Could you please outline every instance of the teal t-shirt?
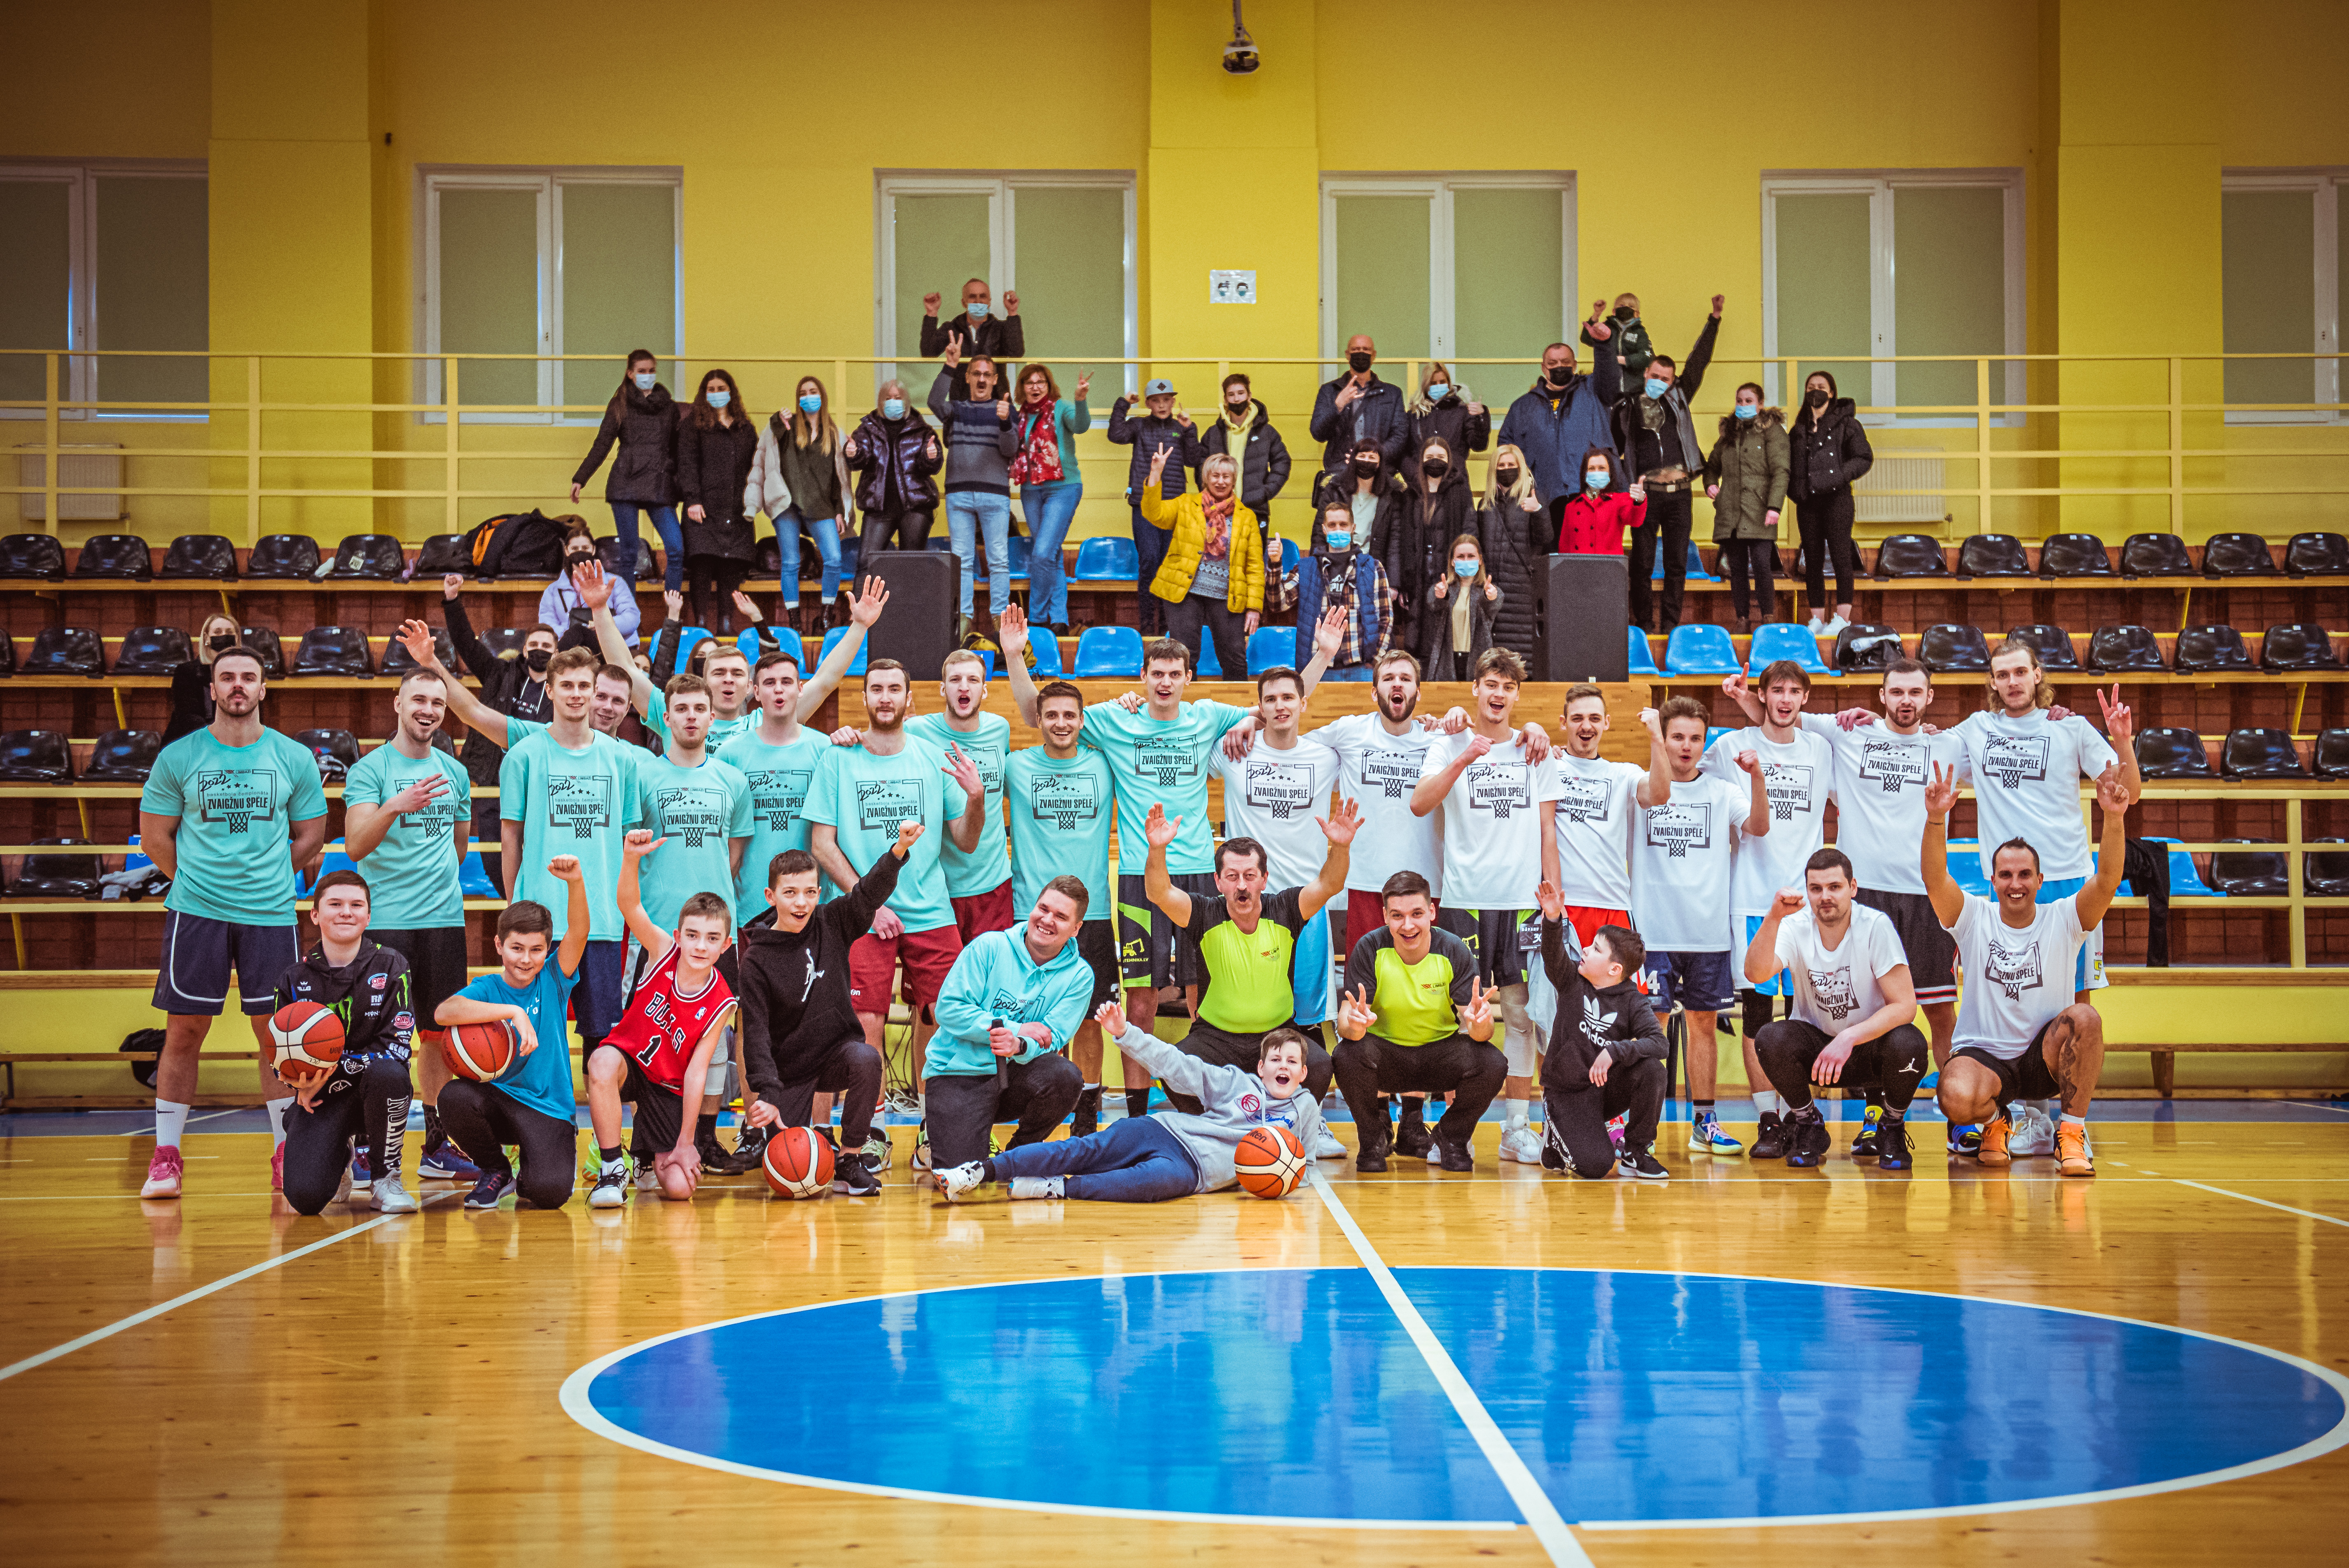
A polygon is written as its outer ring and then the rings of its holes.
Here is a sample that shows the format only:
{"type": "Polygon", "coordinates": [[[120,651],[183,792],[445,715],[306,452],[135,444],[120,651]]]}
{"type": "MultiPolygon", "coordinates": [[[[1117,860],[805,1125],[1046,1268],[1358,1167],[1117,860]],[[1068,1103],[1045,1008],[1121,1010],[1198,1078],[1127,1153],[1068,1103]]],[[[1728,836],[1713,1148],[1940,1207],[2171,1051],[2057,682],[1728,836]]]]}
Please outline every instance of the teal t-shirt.
{"type": "Polygon", "coordinates": [[[1121,874],[1141,875],[1147,851],[1142,830],[1151,804],[1161,804],[1169,819],[1181,818],[1180,831],[1166,851],[1170,874],[1213,873],[1213,839],[1207,818],[1207,789],[1213,748],[1229,729],[1249,716],[1248,710],[1213,701],[1181,703],[1179,717],[1165,722],[1151,718],[1146,707],[1129,714],[1117,703],[1096,704],[1085,708],[1081,738],[1098,748],[1110,761],[1124,847],[1121,874]]]}
{"type": "Polygon", "coordinates": [[[345,802],[381,805],[417,779],[439,774],[450,788],[429,805],[394,818],[376,849],[356,863],[370,888],[370,924],[375,928],[400,931],[464,926],[465,922],[460,880],[461,866],[455,832],[458,823],[471,823],[471,781],[464,769],[453,757],[429,747],[423,759],[409,759],[388,743],[375,748],[349,772],[345,787],[345,802]]]}
{"type": "Polygon", "coordinates": [[[861,876],[895,842],[899,824],[909,818],[922,822],[925,831],[907,855],[888,903],[909,933],[934,930],[955,924],[939,849],[947,841],[946,824],[963,814],[968,798],[944,769],[943,756],[924,742],[909,738],[899,753],[879,757],[862,746],[828,746],[804,804],[807,821],[833,825],[842,852],[861,876]]]}
{"type": "Polygon", "coordinates": [[[218,921],[264,926],[294,925],[297,886],[290,853],[291,825],[325,816],[326,804],[315,756],[281,732],[265,728],[253,744],[242,747],[224,746],[205,727],[163,748],[140,797],[141,811],[181,819],[175,840],[177,870],[165,901],[166,909],[218,921]]]}
{"type": "MultiPolygon", "coordinates": [[[[756,726],[760,710],[753,705],[734,717],[714,717],[704,743],[706,753],[714,756],[726,744],[756,726]]],[[[658,738],[665,748],[670,738],[666,721],[666,694],[656,686],[641,721],[645,728],[658,738]]]]}
{"type": "Polygon", "coordinates": [[[731,765],[708,757],[698,767],[681,767],[667,758],[647,757],[637,763],[637,822],[667,841],[640,862],[640,893],[647,913],[657,925],[674,931],[685,899],[703,890],[719,893],[734,913],[734,876],[730,855],[730,839],[748,836],[751,826],[748,782],[731,765]]]}
{"type": "Polygon", "coordinates": [[[652,759],[639,748],[591,730],[588,746],[574,751],[559,744],[549,731],[539,731],[509,748],[499,773],[501,818],[523,823],[521,864],[513,883],[515,899],[532,899],[549,908],[554,923],[554,939],[559,944],[567,928],[569,889],[545,868],[558,853],[577,856],[584,872],[591,918],[590,941],[618,941],[626,934],[616,900],[624,830],[636,823],[638,761],[652,759]]]}
{"type": "Polygon", "coordinates": [[[987,799],[986,817],[978,848],[967,854],[948,841],[941,851],[950,897],[960,898],[990,892],[1013,878],[1003,826],[1006,762],[1009,753],[1010,722],[999,715],[981,712],[977,730],[968,734],[953,729],[943,714],[920,715],[905,720],[905,732],[936,748],[943,763],[948,744],[957,746],[978,768],[987,799]]]}
{"type": "MultiPolygon", "coordinates": [[[[809,830],[803,806],[817,767],[832,745],[827,737],[803,726],[792,744],[779,747],[765,743],[755,727],[733,738],[716,755],[743,776],[749,791],[749,839],[736,882],[738,918],[753,918],[763,911],[769,868],[774,856],[786,851],[808,849],[809,830]]],[[[833,892],[827,878],[819,881],[828,898],[833,892]]]]}
{"type": "Polygon", "coordinates": [[[1083,882],[1089,893],[1086,920],[1110,920],[1112,907],[1109,878],[1109,849],[1114,791],[1109,764],[1099,751],[1081,748],[1073,759],[1054,760],[1041,745],[1012,752],[1007,766],[1005,793],[1011,805],[1011,844],[1015,916],[1025,918],[1046,883],[1057,876],[1072,875],[1083,882]]]}
{"type": "Polygon", "coordinates": [[[531,985],[519,991],[506,983],[502,969],[473,978],[458,995],[494,1005],[521,1006],[529,1014],[538,1047],[527,1056],[518,1056],[506,1074],[489,1085],[533,1109],[574,1125],[576,1102],[566,1026],[567,1003],[579,976],[563,975],[557,954],[551,953],[531,985]]]}

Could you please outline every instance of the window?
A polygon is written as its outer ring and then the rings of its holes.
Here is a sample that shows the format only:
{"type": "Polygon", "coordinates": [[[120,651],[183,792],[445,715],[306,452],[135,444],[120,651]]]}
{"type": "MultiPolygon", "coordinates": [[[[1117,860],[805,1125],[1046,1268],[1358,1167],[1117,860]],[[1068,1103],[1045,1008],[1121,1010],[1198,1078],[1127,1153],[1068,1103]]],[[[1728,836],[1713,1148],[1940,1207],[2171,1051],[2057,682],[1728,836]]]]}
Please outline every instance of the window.
{"type": "MultiPolygon", "coordinates": [[[[2349,290],[2343,268],[2349,251],[2342,191],[2349,172],[2309,174],[2230,173],[2222,185],[2223,343],[2227,353],[2338,354],[2341,299],[2349,290]]],[[[2333,403],[2342,400],[2338,358],[2314,360],[2229,360],[2225,366],[2224,397],[2228,404],[2333,403]]],[[[2229,410],[2229,423],[2334,423],[2341,418],[2334,412],[2312,409],[2248,408],[2229,410]]]]}
{"type": "MultiPolygon", "coordinates": [[[[482,170],[425,171],[419,345],[425,353],[588,355],[594,359],[464,359],[458,364],[458,397],[465,421],[595,423],[619,378],[618,360],[634,347],[648,348],[669,362],[680,350],[682,311],[678,254],[681,179],[677,171],[482,170]]],[[[419,401],[441,401],[441,365],[436,359],[422,366],[419,401]]]]}
{"type": "MultiPolygon", "coordinates": [[[[1344,343],[1356,333],[1371,334],[1383,359],[1537,358],[1547,344],[1574,337],[1574,190],[1568,174],[1529,173],[1435,177],[1330,176],[1322,182],[1320,333],[1323,354],[1333,366],[1342,361],[1344,343]]],[[[1475,371],[1463,371],[1461,380],[1475,382],[1475,371]]]]}
{"type": "MultiPolygon", "coordinates": [[[[1908,171],[1895,175],[1786,174],[1764,178],[1764,355],[1799,357],[1803,375],[1824,368],[1835,376],[1840,392],[1880,409],[1920,409],[1977,403],[1976,365],[1963,361],[1897,365],[1868,362],[1872,356],[2020,355],[2024,346],[2022,180],[2018,171],[1908,171]]],[[[2010,360],[1989,387],[1993,402],[2023,402],[2023,363],[2010,360]]],[[[1971,425],[1969,415],[1947,412],[1896,415],[1904,425],[1971,425]]],[[[1770,396],[1783,403],[1796,392],[1775,386],[1770,396]]],[[[1993,416],[2012,424],[2021,416],[1993,416]]]]}
{"type": "MultiPolygon", "coordinates": [[[[207,184],[202,164],[94,162],[86,164],[0,166],[0,346],[8,349],[203,351],[209,345],[207,184]]],[[[207,361],[197,357],[108,358],[76,356],[60,363],[61,397],[134,407],[65,410],[66,418],[205,418],[202,409],[160,410],[137,405],[203,402],[210,397],[207,361]]],[[[38,353],[0,354],[0,398],[38,401],[45,396],[45,363],[38,353]]],[[[10,417],[39,418],[38,409],[8,409],[10,417]]]]}
{"type": "MultiPolygon", "coordinates": [[[[957,314],[964,284],[975,277],[988,280],[999,315],[1006,292],[1018,292],[1027,357],[1050,364],[1064,395],[1073,397],[1077,377],[1090,370],[1103,389],[1136,390],[1131,376],[1113,362],[1138,355],[1133,180],[1125,172],[1029,172],[989,176],[883,175],[877,188],[876,353],[884,361],[905,356],[895,366],[917,405],[926,395],[932,373],[921,361],[919,343],[926,294],[937,293],[941,320],[957,314]]],[[[876,380],[894,373],[885,364],[876,380]]]]}

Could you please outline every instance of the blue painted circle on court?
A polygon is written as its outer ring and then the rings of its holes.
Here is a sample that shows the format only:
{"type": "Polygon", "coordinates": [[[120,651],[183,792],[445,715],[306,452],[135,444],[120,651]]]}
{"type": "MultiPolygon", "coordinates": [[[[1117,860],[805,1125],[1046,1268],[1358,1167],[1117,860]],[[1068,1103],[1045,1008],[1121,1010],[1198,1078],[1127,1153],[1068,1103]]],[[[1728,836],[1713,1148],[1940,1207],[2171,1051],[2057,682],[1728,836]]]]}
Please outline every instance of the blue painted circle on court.
{"type": "MultiPolygon", "coordinates": [[[[1569,1522],[1694,1523],[2029,1507],[2134,1488],[2162,1490],[2321,1451],[2349,1438],[2343,1382],[2293,1357],[2156,1325],[1974,1298],[1725,1276],[1548,1269],[1402,1268],[1394,1275],[1506,1440],[1569,1522]]],[[[1071,1278],[863,1299],[710,1325],[620,1351],[580,1371],[564,1389],[571,1413],[609,1437],[690,1461],[824,1486],[1025,1507],[1379,1524],[1513,1522],[1520,1518],[1495,1470],[1368,1271],[1325,1268],[1071,1278]]]]}

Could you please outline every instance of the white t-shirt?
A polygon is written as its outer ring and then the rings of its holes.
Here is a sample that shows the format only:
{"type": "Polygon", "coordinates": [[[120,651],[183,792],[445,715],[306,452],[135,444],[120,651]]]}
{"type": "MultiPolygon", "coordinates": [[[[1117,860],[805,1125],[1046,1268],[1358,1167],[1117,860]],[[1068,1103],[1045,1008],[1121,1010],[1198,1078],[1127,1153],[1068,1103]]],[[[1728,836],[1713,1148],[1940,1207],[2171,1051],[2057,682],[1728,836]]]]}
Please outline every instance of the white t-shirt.
{"type": "Polygon", "coordinates": [[[1637,787],[1648,770],[1633,764],[1576,758],[1561,749],[1552,752],[1561,790],[1555,810],[1562,900],[1568,905],[1629,911],[1631,901],[1630,858],[1637,787]]]}
{"type": "Polygon", "coordinates": [[[1920,862],[1931,765],[1956,766],[1963,756],[1962,745],[1951,734],[1900,736],[1881,721],[1843,732],[1832,717],[1806,713],[1801,716],[1802,728],[1826,740],[1834,755],[1833,790],[1837,808],[1837,846],[1851,860],[1858,886],[1876,892],[1919,894],[1925,892],[1920,862]]]}
{"type": "Polygon", "coordinates": [[[1733,847],[1751,811],[1751,788],[1741,772],[1739,786],[1702,772],[1694,781],[1672,783],[1669,800],[1654,808],[1633,808],[1636,817],[1631,843],[1631,907],[1635,927],[1651,952],[1744,952],[1742,929],[1733,933],[1729,900],[1733,872],[1733,847]]]}
{"type": "Polygon", "coordinates": [[[1879,981],[1883,975],[1908,964],[1905,949],[1887,914],[1855,903],[1842,944],[1831,952],[1823,946],[1814,915],[1807,909],[1780,923],[1775,950],[1779,964],[1790,972],[1793,986],[1792,1016],[1832,1035],[1872,1016],[1887,1003],[1879,981]]]}
{"type": "Polygon", "coordinates": [[[1971,779],[1975,795],[1982,870],[1988,878],[1998,844],[2021,836],[2038,852],[2043,876],[2050,882],[2088,876],[2093,863],[2080,794],[2080,779],[2095,778],[2118,759],[2105,736],[2076,714],[2053,722],[2042,709],[2017,719],[1987,712],[1975,713],[1949,732],[1964,748],[1963,776],[1971,779]]]}
{"type": "Polygon", "coordinates": [[[1356,802],[1362,820],[1349,859],[1348,890],[1381,892],[1387,879],[1399,871],[1413,870],[1426,877],[1436,898],[1443,897],[1441,812],[1417,818],[1409,806],[1428,746],[1441,736],[1420,728],[1414,720],[1402,736],[1389,735],[1376,714],[1354,714],[1305,735],[1305,741],[1328,746],[1340,759],[1340,792],[1356,802]]]}
{"type": "MultiPolygon", "coordinates": [[[[1442,802],[1444,901],[1463,909],[1524,910],[1537,907],[1541,872],[1539,809],[1559,799],[1558,774],[1552,759],[1535,765],[1524,760],[1522,740],[1494,748],[1463,771],[1442,802]]],[[[1475,731],[1438,738],[1425,749],[1421,777],[1439,776],[1467,749],[1475,731]]]]}
{"type": "Polygon", "coordinates": [[[1249,837],[1266,846],[1268,891],[1305,886],[1319,875],[1330,846],[1314,819],[1329,815],[1330,793],[1340,773],[1338,754],[1326,746],[1301,738],[1293,748],[1278,751],[1259,736],[1247,758],[1234,762],[1217,744],[1213,752],[1211,768],[1223,781],[1224,838],[1249,837]]]}
{"type": "Polygon", "coordinates": [[[1994,901],[1969,894],[1952,931],[1964,978],[1952,1042],[1955,1047],[1975,1047],[2002,1060],[2022,1056],[2041,1027],[2072,1003],[2078,950],[2085,939],[2074,896],[2034,906],[2034,923],[2023,929],[2006,925],[1994,901]]]}
{"type": "Polygon", "coordinates": [[[1765,787],[1772,811],[1771,830],[1765,838],[1739,845],[1731,893],[1732,912],[1739,916],[1766,914],[1779,890],[1804,886],[1806,861],[1824,843],[1825,816],[1833,780],[1834,753],[1823,738],[1798,728],[1789,743],[1770,741],[1759,727],[1751,727],[1726,734],[1704,753],[1702,769],[1751,793],[1747,775],[1735,765],[1738,753],[1751,748],[1764,764],[1765,787]]]}

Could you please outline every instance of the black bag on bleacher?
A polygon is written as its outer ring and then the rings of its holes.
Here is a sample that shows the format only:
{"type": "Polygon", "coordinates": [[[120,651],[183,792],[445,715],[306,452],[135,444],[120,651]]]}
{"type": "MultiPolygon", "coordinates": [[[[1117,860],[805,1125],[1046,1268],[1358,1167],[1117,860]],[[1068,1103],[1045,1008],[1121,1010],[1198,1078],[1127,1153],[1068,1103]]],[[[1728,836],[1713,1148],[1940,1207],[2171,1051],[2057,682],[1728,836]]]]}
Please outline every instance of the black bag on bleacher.
{"type": "Polygon", "coordinates": [[[563,525],[534,509],[527,513],[503,515],[487,520],[465,534],[466,545],[476,578],[521,577],[552,577],[560,574],[565,537],[563,525]]]}
{"type": "MultiPolygon", "coordinates": [[[[134,1030],[124,1037],[118,1048],[119,1052],[161,1052],[165,1042],[165,1033],[162,1029],[150,1027],[134,1030]]],[[[159,1061],[133,1061],[129,1065],[135,1079],[145,1088],[151,1090],[155,1085],[159,1061]]]]}

